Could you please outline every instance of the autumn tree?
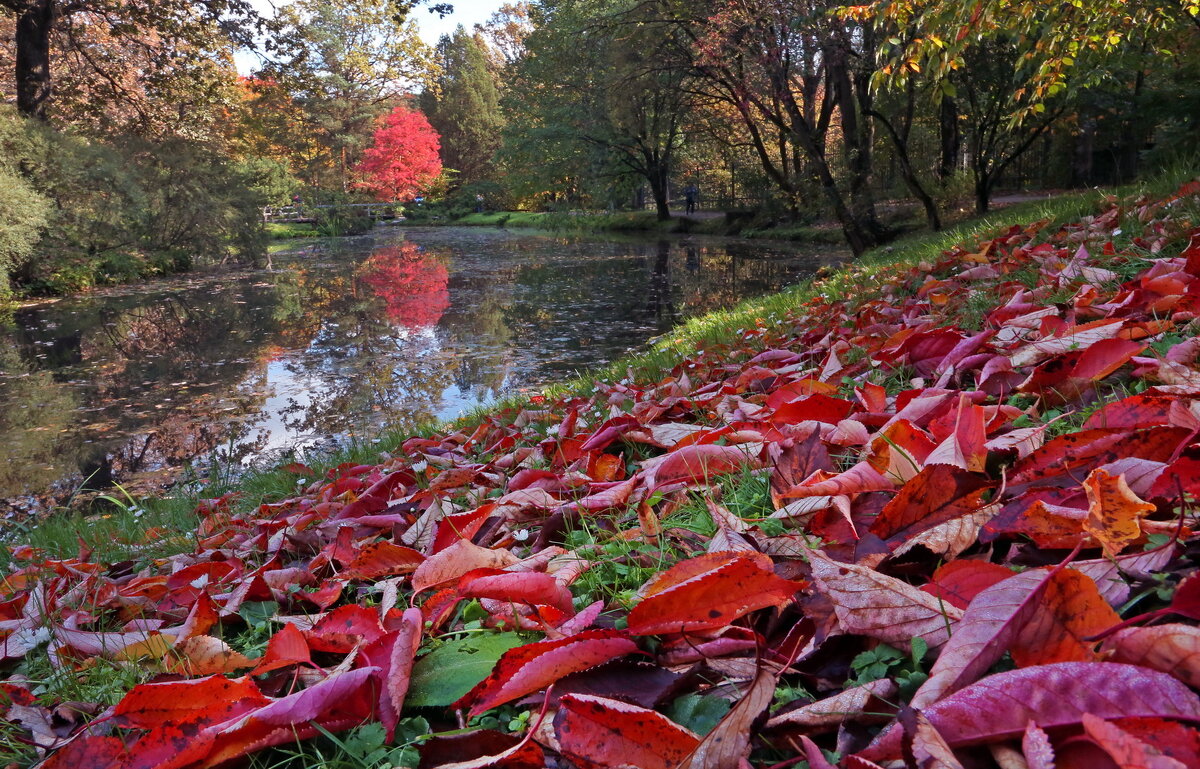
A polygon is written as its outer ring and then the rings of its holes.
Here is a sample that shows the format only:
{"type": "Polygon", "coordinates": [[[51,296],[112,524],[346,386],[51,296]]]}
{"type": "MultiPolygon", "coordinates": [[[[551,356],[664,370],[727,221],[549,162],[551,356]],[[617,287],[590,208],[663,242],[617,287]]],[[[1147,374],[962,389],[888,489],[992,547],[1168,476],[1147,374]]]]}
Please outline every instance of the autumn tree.
{"type": "Polygon", "coordinates": [[[335,4],[314,0],[298,0],[280,9],[280,32],[271,44],[275,58],[261,73],[286,87],[303,111],[305,128],[323,149],[302,172],[309,183],[319,187],[349,189],[351,170],[369,141],[375,120],[408,94],[419,83],[428,83],[433,70],[432,51],[419,39],[415,22],[395,23],[396,7],[388,0],[351,0],[335,4]]]}
{"type": "Polygon", "coordinates": [[[873,108],[873,95],[868,87],[873,73],[861,64],[872,61],[878,41],[872,26],[830,15],[840,5],[822,0],[747,0],[687,3],[676,0],[657,0],[661,16],[687,40],[703,95],[734,107],[748,133],[766,174],[788,198],[793,211],[800,210],[804,183],[816,188],[838,221],[853,252],[859,254],[884,241],[889,236],[876,215],[873,186],[874,125],[867,115],[873,108]],[[791,149],[779,153],[770,145],[782,138],[791,149]]]}
{"type": "Polygon", "coordinates": [[[362,162],[354,169],[359,179],[357,186],[370,191],[381,201],[409,201],[434,181],[442,173],[442,164],[439,155],[439,136],[422,113],[400,106],[382,118],[373,136],[372,144],[365,152],[362,162]]]}
{"type": "Polygon", "coordinates": [[[487,62],[486,54],[479,41],[460,25],[452,35],[443,36],[438,45],[436,56],[440,71],[434,82],[434,87],[426,90],[421,97],[422,107],[441,139],[442,162],[448,167],[458,172],[456,184],[465,185],[486,178],[491,170],[493,156],[499,144],[504,121],[499,107],[498,92],[487,62]]]}
{"type": "Polygon", "coordinates": [[[526,54],[515,69],[510,102],[518,112],[519,134],[514,131],[507,153],[520,152],[531,158],[548,145],[555,146],[565,164],[572,163],[593,177],[633,178],[650,188],[659,218],[669,218],[669,180],[684,139],[684,126],[692,104],[692,90],[684,86],[690,71],[687,61],[675,55],[678,49],[664,41],[663,30],[644,23],[645,10],[626,2],[585,2],[581,0],[546,0],[533,8],[535,28],[525,41],[526,54]]]}
{"type": "MultiPolygon", "coordinates": [[[[53,90],[52,64],[54,55],[70,51],[86,58],[93,53],[85,39],[85,30],[99,28],[101,34],[141,48],[146,57],[144,64],[161,71],[179,62],[181,52],[211,49],[214,40],[221,39],[237,44],[249,44],[257,17],[249,0],[0,0],[0,8],[14,20],[14,76],[17,108],[23,114],[45,119],[53,90]],[[57,52],[53,42],[60,44],[57,52]]],[[[110,69],[110,64],[92,56],[91,65],[104,75],[118,78],[110,69]]]]}

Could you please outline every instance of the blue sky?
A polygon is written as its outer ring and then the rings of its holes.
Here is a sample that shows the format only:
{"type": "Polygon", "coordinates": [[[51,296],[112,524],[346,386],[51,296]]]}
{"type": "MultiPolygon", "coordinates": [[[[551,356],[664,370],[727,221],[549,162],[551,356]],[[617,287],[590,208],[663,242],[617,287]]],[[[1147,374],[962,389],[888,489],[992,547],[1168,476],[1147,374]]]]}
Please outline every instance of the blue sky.
{"type": "MultiPolygon", "coordinates": [[[[477,23],[485,22],[501,5],[510,0],[453,0],[454,13],[444,18],[439,18],[436,14],[432,14],[425,8],[418,8],[413,13],[413,18],[417,21],[422,38],[431,45],[435,44],[440,36],[452,32],[456,25],[461,24],[469,30],[477,23]]],[[[248,52],[240,52],[234,56],[239,70],[242,74],[249,74],[257,65],[257,58],[248,52]]],[[[265,16],[274,14],[274,8],[288,4],[289,0],[251,0],[258,12],[265,16]]]]}

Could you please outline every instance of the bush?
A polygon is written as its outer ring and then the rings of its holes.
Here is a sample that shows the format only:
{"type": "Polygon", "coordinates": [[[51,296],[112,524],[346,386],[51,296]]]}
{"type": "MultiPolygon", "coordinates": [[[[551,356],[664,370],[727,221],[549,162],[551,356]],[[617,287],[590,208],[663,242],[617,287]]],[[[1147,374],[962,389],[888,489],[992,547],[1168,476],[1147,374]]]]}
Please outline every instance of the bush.
{"type": "Polygon", "coordinates": [[[49,220],[52,201],[38,193],[22,178],[6,169],[0,169],[0,301],[10,293],[8,276],[21,267],[31,258],[49,220]]]}
{"type": "Polygon", "coordinates": [[[198,145],[181,140],[153,143],[133,139],[117,148],[22,118],[9,106],[0,106],[0,292],[7,291],[10,280],[27,293],[60,293],[84,289],[99,283],[126,281],[152,275],[187,270],[192,264],[258,260],[266,251],[260,210],[266,201],[261,187],[263,167],[236,167],[198,145]]]}

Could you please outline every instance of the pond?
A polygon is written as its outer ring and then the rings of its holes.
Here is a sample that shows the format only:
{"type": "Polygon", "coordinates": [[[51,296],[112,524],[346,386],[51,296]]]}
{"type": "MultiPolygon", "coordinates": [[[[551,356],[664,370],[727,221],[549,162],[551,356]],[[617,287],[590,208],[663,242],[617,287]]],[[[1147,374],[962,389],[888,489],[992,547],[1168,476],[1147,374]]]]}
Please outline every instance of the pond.
{"type": "Polygon", "coordinates": [[[0,497],[9,516],[59,503],[90,476],[90,486],[135,482],[141,475],[209,462],[250,463],[357,440],[369,441],[386,425],[401,427],[430,419],[448,419],[513,388],[536,387],[613,360],[688,317],[773,291],[845,256],[829,246],[802,253],[796,247],[700,238],[642,241],[563,237],[481,228],[381,228],[366,237],[323,241],[274,256],[273,269],[212,273],[104,291],[20,310],[8,327],[0,327],[0,497]]]}

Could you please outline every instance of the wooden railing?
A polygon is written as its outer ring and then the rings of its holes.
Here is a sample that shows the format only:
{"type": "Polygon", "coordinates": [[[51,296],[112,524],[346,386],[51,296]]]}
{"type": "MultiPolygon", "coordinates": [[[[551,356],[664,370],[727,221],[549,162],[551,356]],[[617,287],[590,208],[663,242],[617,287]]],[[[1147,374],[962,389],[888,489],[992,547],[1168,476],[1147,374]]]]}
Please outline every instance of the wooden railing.
{"type": "Polygon", "coordinates": [[[268,223],[299,223],[315,221],[317,211],[331,209],[346,210],[373,220],[395,219],[402,216],[402,206],[398,203],[365,203],[363,204],[325,204],[309,205],[303,204],[283,206],[267,206],[262,209],[263,222],[268,223]]]}

